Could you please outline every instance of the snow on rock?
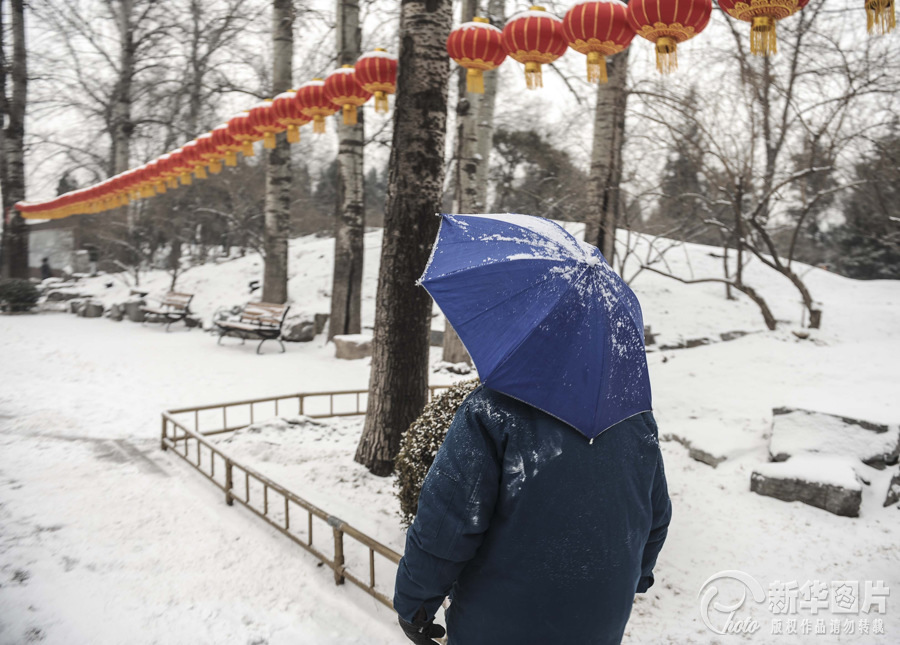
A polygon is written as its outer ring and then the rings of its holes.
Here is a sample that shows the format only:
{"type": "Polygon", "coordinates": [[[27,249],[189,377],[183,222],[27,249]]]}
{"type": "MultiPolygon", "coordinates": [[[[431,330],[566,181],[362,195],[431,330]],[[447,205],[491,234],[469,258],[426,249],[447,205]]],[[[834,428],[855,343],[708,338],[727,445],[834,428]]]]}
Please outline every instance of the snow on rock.
{"type": "Polygon", "coordinates": [[[854,458],[834,455],[799,454],[785,461],[766,464],[756,467],[751,475],[751,491],[785,501],[799,501],[841,516],[858,517],[862,500],[862,487],[854,467],[857,462],[854,458]]]}
{"type": "Polygon", "coordinates": [[[349,335],[337,335],[333,337],[335,348],[335,357],[339,359],[350,360],[355,360],[370,357],[372,354],[372,336],[364,334],[353,334],[349,335]]]}
{"type": "Polygon", "coordinates": [[[793,455],[811,452],[853,456],[870,465],[883,467],[897,462],[900,455],[900,426],[876,424],[861,420],[806,410],[781,407],[773,409],[772,435],[769,444],[769,451],[774,461],[784,461],[793,455]]]}
{"type": "Polygon", "coordinates": [[[900,501],[900,471],[894,474],[894,475],[889,483],[886,497],[883,505],[886,507],[896,504],[900,501]]]}

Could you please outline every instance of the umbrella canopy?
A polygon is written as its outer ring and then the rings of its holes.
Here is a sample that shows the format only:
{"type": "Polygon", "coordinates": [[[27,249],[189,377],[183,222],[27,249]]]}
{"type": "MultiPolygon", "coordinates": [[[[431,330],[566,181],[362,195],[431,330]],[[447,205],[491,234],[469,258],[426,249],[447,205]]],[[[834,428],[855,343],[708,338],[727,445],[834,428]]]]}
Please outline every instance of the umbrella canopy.
{"type": "Polygon", "coordinates": [[[642,313],[636,295],[609,266],[597,248],[578,241],[560,226],[544,218],[518,214],[476,215],[444,215],[428,266],[420,280],[453,326],[472,358],[484,385],[552,414],[591,439],[622,420],[651,408],[651,394],[644,346],[642,313]]]}

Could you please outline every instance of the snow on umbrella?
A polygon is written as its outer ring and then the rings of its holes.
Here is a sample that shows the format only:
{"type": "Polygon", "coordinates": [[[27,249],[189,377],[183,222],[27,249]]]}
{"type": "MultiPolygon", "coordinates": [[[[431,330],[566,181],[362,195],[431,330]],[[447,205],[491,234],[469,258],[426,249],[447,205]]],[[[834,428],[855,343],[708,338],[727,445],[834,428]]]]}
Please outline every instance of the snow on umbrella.
{"type": "Polygon", "coordinates": [[[484,385],[552,414],[591,439],[622,420],[651,408],[651,394],[644,346],[642,313],[636,296],[607,263],[597,248],[580,242],[553,221],[538,217],[514,214],[494,215],[444,215],[428,266],[420,280],[453,326],[472,358],[484,385]]]}

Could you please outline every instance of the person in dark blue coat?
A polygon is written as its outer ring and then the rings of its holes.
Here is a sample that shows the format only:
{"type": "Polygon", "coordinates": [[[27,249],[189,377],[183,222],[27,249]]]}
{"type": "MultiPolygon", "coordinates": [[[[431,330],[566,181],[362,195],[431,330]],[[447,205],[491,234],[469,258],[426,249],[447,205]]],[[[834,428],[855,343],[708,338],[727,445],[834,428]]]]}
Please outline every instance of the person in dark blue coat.
{"type": "Polygon", "coordinates": [[[567,424],[527,404],[482,386],[475,390],[460,407],[422,487],[416,517],[408,532],[405,551],[397,575],[394,602],[404,632],[414,643],[427,644],[445,633],[432,619],[447,595],[451,599],[446,615],[449,645],[613,645],[621,642],[636,592],[641,594],[654,584],[653,569],[666,536],[671,507],[653,413],[643,412],[619,422],[591,441],[567,424]]]}

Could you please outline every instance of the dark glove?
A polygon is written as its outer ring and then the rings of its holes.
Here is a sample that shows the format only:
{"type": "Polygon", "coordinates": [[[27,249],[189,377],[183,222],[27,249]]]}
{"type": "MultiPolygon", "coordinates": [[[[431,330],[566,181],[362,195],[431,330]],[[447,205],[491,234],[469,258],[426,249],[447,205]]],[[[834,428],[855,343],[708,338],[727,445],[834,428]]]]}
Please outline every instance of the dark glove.
{"type": "Polygon", "coordinates": [[[399,623],[405,634],[409,640],[418,645],[434,645],[435,641],[431,639],[443,637],[446,633],[444,627],[434,624],[433,619],[428,619],[423,608],[420,608],[414,617],[413,623],[406,622],[402,617],[398,617],[399,623]]]}

